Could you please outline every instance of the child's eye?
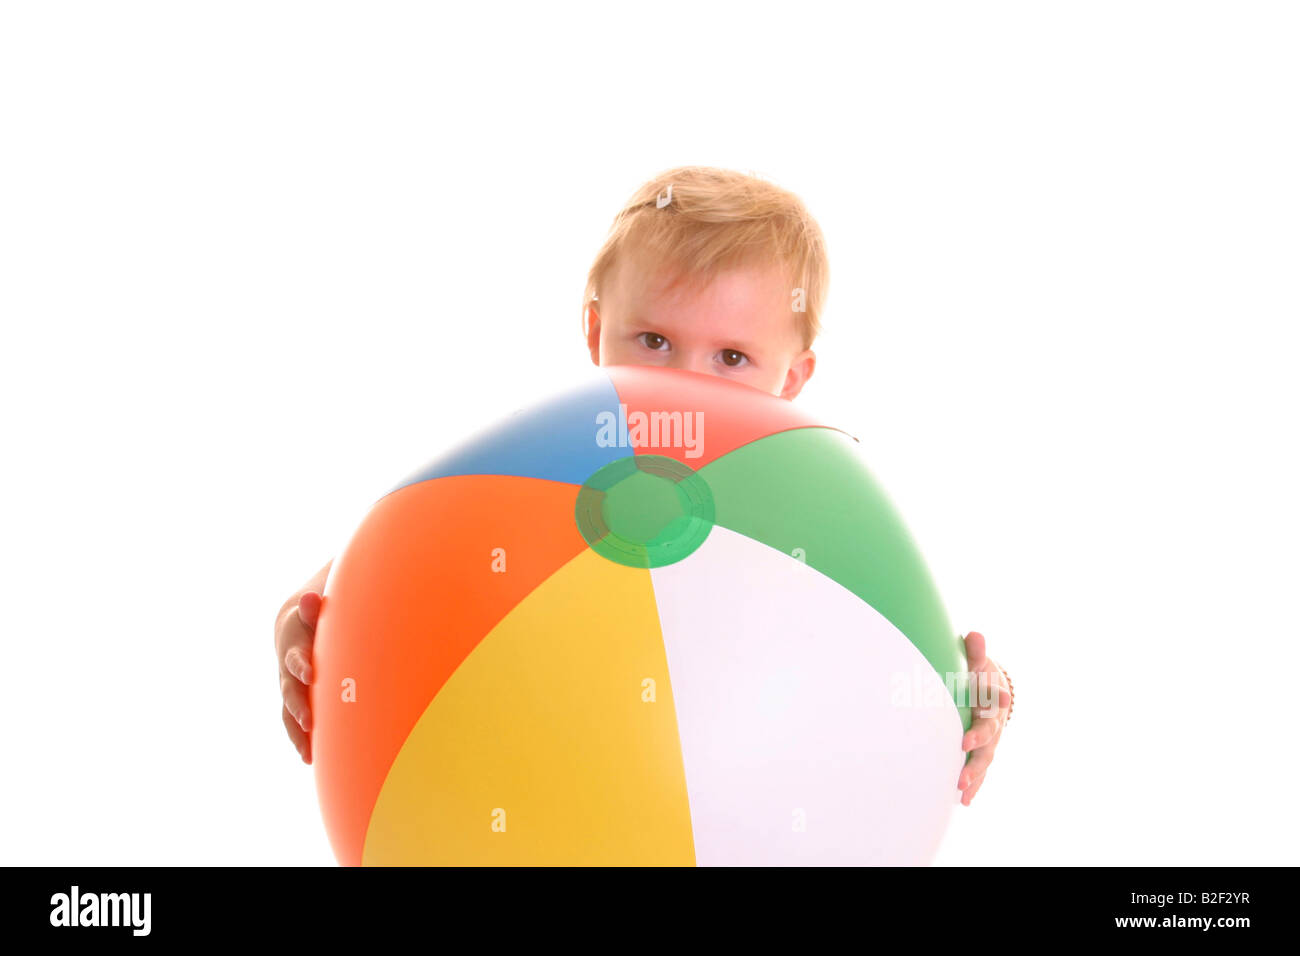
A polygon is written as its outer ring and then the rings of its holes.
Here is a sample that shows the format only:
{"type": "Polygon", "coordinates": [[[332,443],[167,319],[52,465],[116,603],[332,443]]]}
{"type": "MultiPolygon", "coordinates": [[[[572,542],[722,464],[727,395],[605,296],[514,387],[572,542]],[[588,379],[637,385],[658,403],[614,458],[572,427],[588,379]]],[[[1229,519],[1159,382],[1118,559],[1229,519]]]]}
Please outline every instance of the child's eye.
{"type": "Polygon", "coordinates": [[[668,345],[668,340],[664,337],[656,333],[644,332],[638,336],[642,343],[652,350],[661,351],[667,349],[663,348],[668,345]]]}
{"type": "Polygon", "coordinates": [[[739,367],[749,362],[748,357],[743,353],[736,350],[729,349],[724,350],[720,353],[723,363],[730,367],[739,367]]]}

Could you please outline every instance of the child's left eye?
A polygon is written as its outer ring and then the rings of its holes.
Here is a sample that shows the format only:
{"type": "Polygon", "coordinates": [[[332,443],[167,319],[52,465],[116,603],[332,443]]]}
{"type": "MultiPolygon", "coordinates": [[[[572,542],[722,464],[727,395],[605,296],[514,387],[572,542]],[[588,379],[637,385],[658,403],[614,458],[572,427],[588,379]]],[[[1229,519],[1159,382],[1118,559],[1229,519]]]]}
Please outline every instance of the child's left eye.
{"type": "Polygon", "coordinates": [[[736,350],[729,350],[724,350],[720,353],[723,363],[729,367],[740,367],[749,361],[748,357],[743,353],[736,350]]]}

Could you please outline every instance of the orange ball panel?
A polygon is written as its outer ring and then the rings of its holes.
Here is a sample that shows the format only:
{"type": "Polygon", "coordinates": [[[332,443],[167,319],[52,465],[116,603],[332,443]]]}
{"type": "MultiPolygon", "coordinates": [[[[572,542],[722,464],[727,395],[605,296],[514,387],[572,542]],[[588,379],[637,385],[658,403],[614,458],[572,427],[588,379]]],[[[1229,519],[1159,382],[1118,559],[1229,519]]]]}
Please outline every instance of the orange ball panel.
{"type": "Polygon", "coordinates": [[[313,760],[322,812],[338,860],[360,866],[367,825],[386,776],[406,738],[436,694],[483,637],[532,590],[588,546],[572,519],[579,486],[531,478],[477,475],[440,478],[402,488],[379,501],[331,569],[318,622],[313,655],[313,760]],[[493,570],[503,556],[506,571],[493,570]]]}

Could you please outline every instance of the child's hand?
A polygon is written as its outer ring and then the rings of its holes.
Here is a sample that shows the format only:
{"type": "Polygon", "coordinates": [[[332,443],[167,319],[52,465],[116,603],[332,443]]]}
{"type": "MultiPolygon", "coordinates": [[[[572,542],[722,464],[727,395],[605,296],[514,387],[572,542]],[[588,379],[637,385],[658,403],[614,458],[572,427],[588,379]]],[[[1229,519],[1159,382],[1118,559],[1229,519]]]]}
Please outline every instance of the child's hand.
{"type": "MultiPolygon", "coordinates": [[[[1005,675],[992,659],[986,657],[985,640],[979,632],[970,632],[965,639],[968,668],[974,675],[987,674],[986,680],[994,696],[991,709],[976,708],[971,728],[963,738],[963,749],[971,752],[967,763],[960,775],[958,785],[963,792],[962,804],[969,806],[983,782],[1009,712],[1010,690],[1005,675]]],[[[972,692],[978,685],[972,680],[972,692]]]]}
{"type": "Polygon", "coordinates": [[[289,735],[304,762],[311,764],[311,717],[307,685],[312,681],[311,659],[315,628],[322,598],[316,591],[307,591],[300,594],[296,605],[281,613],[277,620],[275,638],[283,703],[282,718],[289,735]]]}

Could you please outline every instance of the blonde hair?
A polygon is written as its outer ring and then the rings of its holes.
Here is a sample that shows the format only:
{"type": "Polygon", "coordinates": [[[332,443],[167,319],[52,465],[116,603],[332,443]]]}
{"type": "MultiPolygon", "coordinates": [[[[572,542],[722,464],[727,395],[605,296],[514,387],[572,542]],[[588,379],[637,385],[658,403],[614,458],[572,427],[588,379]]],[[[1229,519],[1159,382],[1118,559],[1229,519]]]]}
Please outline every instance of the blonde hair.
{"type": "Polygon", "coordinates": [[[645,254],[656,267],[667,267],[680,278],[699,285],[723,270],[740,265],[777,264],[785,269],[791,282],[792,310],[798,321],[804,349],[809,347],[821,330],[820,320],[829,286],[829,267],[822,230],[796,195],[755,176],[713,167],[685,166],[664,171],[641,186],[620,210],[589,272],[582,306],[584,332],[591,303],[597,299],[615,267],[632,249],[645,254]]]}

